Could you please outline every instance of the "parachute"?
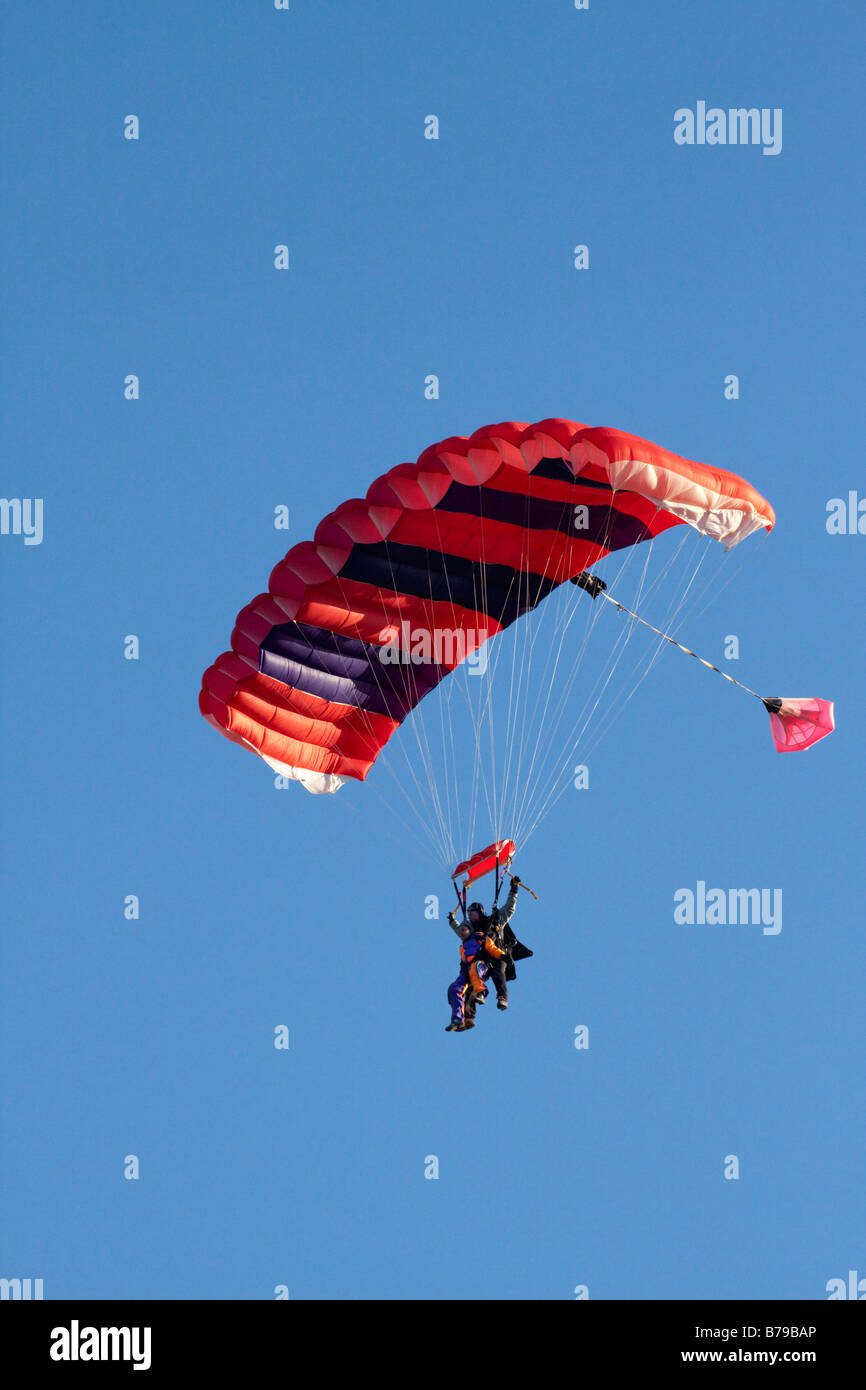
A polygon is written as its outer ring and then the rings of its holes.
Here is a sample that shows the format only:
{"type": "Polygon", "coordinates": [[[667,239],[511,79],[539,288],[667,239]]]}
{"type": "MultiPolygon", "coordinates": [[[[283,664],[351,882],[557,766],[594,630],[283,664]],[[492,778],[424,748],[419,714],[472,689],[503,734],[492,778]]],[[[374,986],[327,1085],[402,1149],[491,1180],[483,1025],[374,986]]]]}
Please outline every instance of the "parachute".
{"type": "MultiPolygon", "coordinates": [[[[270,573],[269,589],[240,610],[228,650],[205,671],[199,700],[201,713],[220,733],[258,755],[274,770],[317,794],[335,793],[348,782],[365,782],[384,749],[429,696],[436,702],[459,669],[484,675],[489,645],[544,604],[563,585],[575,601],[586,603],[568,583],[614,552],[627,553],[675,528],[720,542],[726,550],[775,523],[773,508],[751,485],[732,473],[691,461],[631,434],[556,418],[533,424],[507,422],[441,441],[372,481],[364,497],[345,501],[319,523],[312,540],[295,545],[270,573]]],[[[442,858],[451,865],[475,840],[474,820],[455,834],[448,821],[463,773],[439,777],[426,735],[418,734],[418,751],[409,764],[418,794],[439,826],[442,858]]],[[[529,737],[524,771],[536,758],[542,735],[521,711],[523,672],[512,657],[511,698],[505,714],[509,751],[518,735],[529,737]]],[[[486,795],[497,838],[515,825],[495,791],[486,795]]],[[[477,729],[473,786],[484,780],[478,766],[489,761],[477,729]]],[[[476,679],[471,695],[480,711],[490,699],[476,679]]],[[[447,751],[455,743],[442,708],[442,746],[447,751]]],[[[544,691],[547,709],[557,685],[544,691]]]]}
{"type": "Polygon", "coordinates": [[[770,697],[762,700],[770,714],[771,732],[778,752],[803,751],[811,747],[835,729],[834,702],[812,698],[770,697]]]}

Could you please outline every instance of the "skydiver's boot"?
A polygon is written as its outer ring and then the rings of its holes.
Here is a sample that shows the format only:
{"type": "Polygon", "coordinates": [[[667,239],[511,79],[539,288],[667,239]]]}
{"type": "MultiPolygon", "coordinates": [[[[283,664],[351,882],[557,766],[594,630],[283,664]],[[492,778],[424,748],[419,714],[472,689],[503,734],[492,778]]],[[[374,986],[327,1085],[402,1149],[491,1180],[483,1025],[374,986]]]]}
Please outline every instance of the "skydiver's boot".
{"type": "Polygon", "coordinates": [[[500,996],[497,1000],[497,1008],[500,1010],[507,1010],[509,1006],[507,1000],[504,996],[500,996]]]}
{"type": "Polygon", "coordinates": [[[467,1019],[464,1023],[461,1031],[465,1031],[474,1028],[476,1025],[474,1019],[467,1019]]]}
{"type": "Polygon", "coordinates": [[[445,1031],[462,1031],[466,1026],[464,1022],[457,1020],[452,1020],[446,1027],[445,1031]]]}

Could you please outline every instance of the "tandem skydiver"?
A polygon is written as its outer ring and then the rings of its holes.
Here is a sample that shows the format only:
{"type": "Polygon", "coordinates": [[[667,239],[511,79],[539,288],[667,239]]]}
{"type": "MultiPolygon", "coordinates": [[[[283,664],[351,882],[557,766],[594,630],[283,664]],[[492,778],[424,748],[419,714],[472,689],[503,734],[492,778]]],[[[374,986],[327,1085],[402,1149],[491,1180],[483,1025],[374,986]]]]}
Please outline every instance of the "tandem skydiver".
{"type": "Polygon", "coordinates": [[[468,920],[458,921],[453,912],[449,914],[449,924],[461,940],[461,974],[449,989],[448,995],[452,1008],[452,1019],[447,1031],[461,1031],[464,1026],[474,1026],[476,1004],[483,1001],[488,991],[482,981],[489,976],[493,981],[497,996],[497,1007],[501,1010],[508,1009],[508,982],[515,978],[514,961],[531,957],[533,953],[518,941],[508,924],[513,915],[521,880],[515,874],[511,879],[509,895],[501,908],[494,906],[489,916],[485,915],[483,905],[477,902],[470,904],[467,913],[468,920]],[[471,979],[466,954],[470,954],[473,961],[477,958],[476,975],[482,985],[480,991],[471,979]],[[471,937],[474,943],[465,951],[471,937]],[[460,1009],[456,1008],[459,993],[460,1009]]]}
{"type": "Polygon", "coordinates": [[[445,1031],[463,1031],[475,1026],[475,1005],[486,997],[487,991],[485,983],[491,962],[501,960],[505,954],[492,940],[488,933],[488,920],[483,915],[481,904],[472,904],[469,909],[470,922],[456,923],[450,920],[454,914],[449,914],[449,922],[461,938],[460,957],[460,972],[448,989],[447,995],[451,1010],[451,1020],[445,1031]]]}

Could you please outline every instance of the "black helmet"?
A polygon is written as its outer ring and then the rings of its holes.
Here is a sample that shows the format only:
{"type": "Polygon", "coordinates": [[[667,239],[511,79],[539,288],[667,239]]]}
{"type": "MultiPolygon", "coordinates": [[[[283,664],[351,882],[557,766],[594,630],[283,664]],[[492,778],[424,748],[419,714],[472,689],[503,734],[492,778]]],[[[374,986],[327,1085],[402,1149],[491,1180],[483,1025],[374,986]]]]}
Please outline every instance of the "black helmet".
{"type": "Polygon", "coordinates": [[[485,915],[483,905],[479,902],[473,902],[468,906],[467,912],[476,911],[483,917],[485,915]]]}

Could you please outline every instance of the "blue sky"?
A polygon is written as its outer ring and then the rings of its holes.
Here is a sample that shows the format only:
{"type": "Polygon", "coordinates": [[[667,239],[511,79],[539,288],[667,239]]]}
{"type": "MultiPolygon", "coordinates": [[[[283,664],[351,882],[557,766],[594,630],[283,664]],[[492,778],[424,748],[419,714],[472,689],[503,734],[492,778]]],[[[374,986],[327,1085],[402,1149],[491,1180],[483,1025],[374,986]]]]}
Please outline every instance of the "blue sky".
{"type": "Polygon", "coordinates": [[[569,1298],[580,1284],[595,1298],[823,1298],[826,1280],[866,1266],[862,1169],[862,853],[863,535],[828,536],[826,502],[866,486],[862,464],[862,184],[856,162],[863,21],[856,8],[795,3],[515,3],[269,3],[22,4],[3,11],[3,496],[44,498],[43,543],[2,535],[3,900],[2,1276],[43,1278],[46,1297],[269,1299],[281,1284],[296,1298],[569,1298]],[[763,692],[835,698],[838,732],[803,757],[778,757],[760,706],[673,651],[665,652],[590,758],[590,789],[564,794],[517,862],[540,901],[522,900],[514,924],[536,953],[520,970],[508,1015],[487,1008],[471,1036],[444,1034],[457,945],[443,920],[450,886],[407,835],[404,811],[355,786],[332,799],[276,788],[262,763],[217,737],[197,713],[199,679],[288,545],[310,537],[324,513],[433,441],[499,420],[550,416],[615,426],[747,477],[776,507],[777,528],[716,562],[719,593],[679,634],[717,663],[728,633],[741,639],[732,674],[763,692]],[[675,145],[673,113],[698,103],[783,109],[783,150],[675,145]],[[673,892],[698,883],[783,890],[783,930],[674,924],[673,892]],[[290,506],[290,535],[272,529],[279,503],[290,506]],[[291,270],[273,270],[276,244],[289,244],[291,270]],[[590,270],[572,268],[575,244],[590,246],[590,270]],[[141,400],[123,399],[127,373],[141,377],[141,400]],[[125,635],[140,637],[140,661],[123,660],[125,635]],[[723,1180],[725,1155],[739,1155],[740,1180],[723,1180]],[[425,898],[438,892],[443,918],[425,919],[425,898]],[[140,1180],[123,1179],[125,1155],[139,1156],[140,1180]],[[123,918],[128,893],[140,895],[140,920],[123,918]],[[138,142],[122,138],[128,113],[142,123],[138,142]],[[740,377],[740,400],[724,399],[726,374],[740,377]],[[439,141],[423,139],[426,115],[439,116],[439,141]],[[439,400],[424,399],[426,374],[440,376],[439,400]],[[272,1047],[279,1024],[291,1030],[288,1052],[272,1047]]]}

